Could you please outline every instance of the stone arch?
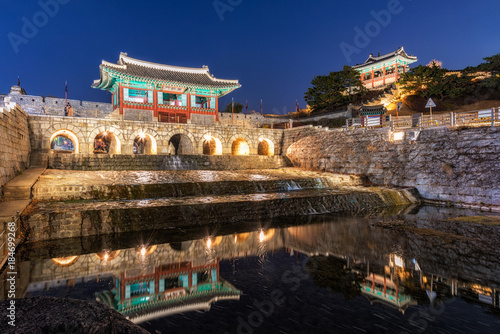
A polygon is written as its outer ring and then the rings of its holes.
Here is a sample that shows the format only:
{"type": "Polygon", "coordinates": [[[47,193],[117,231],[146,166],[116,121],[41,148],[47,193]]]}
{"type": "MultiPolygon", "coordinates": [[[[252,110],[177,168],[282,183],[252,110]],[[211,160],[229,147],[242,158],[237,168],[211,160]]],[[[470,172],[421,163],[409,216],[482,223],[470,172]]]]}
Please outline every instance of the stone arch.
{"type": "Polygon", "coordinates": [[[222,151],[223,149],[221,140],[222,136],[216,133],[217,134],[213,134],[209,132],[204,135],[203,136],[201,140],[202,153],[205,155],[222,155],[222,151]]]}
{"type": "Polygon", "coordinates": [[[178,134],[185,136],[189,139],[192,144],[192,154],[194,154],[198,153],[198,149],[196,146],[199,142],[191,132],[183,128],[181,129],[172,129],[168,131],[162,136],[162,140],[163,144],[161,153],[166,154],[174,154],[171,146],[170,145],[170,141],[172,137],[178,134]]]}
{"type": "Polygon", "coordinates": [[[69,130],[65,129],[61,129],[53,133],[50,137],[49,143],[50,147],[50,149],[54,152],[60,151],[64,152],[68,152],[72,150],[68,149],[64,149],[66,148],[64,146],[57,150],[55,146],[54,148],[54,140],[58,137],[63,137],[69,140],[73,144],[73,148],[72,153],[77,155],[80,151],[80,145],[79,140],[75,133],[69,130]]]}
{"type": "Polygon", "coordinates": [[[239,137],[232,141],[231,148],[231,155],[249,155],[250,153],[250,146],[248,142],[248,141],[241,137],[239,137]]]}
{"type": "Polygon", "coordinates": [[[171,249],[178,252],[187,251],[192,247],[193,243],[193,241],[185,241],[183,242],[173,242],[169,243],[171,249]]]}
{"type": "Polygon", "coordinates": [[[194,153],[194,142],[187,134],[181,133],[176,133],[170,137],[168,143],[169,149],[169,153],[173,155],[190,155],[194,153]]]}
{"type": "Polygon", "coordinates": [[[273,141],[267,138],[265,138],[261,137],[260,139],[259,137],[258,151],[258,155],[271,156],[273,156],[275,151],[275,147],[273,141]]]}
{"type": "Polygon", "coordinates": [[[111,144],[108,153],[111,154],[121,154],[121,150],[122,142],[125,142],[123,135],[120,129],[113,126],[99,126],[90,132],[88,144],[89,148],[89,153],[94,152],[95,140],[98,135],[108,134],[112,135],[111,140],[111,144]]]}
{"type": "Polygon", "coordinates": [[[86,136],[85,136],[80,128],[74,126],[70,124],[57,123],[59,124],[54,124],[47,129],[45,133],[44,139],[42,143],[42,149],[49,151],[51,150],[52,135],[58,131],[65,130],[72,133],[76,137],[77,145],[74,140],[73,143],[75,146],[75,153],[81,153],[82,149],[82,145],[85,141],[86,136]]]}
{"type": "Polygon", "coordinates": [[[133,131],[128,140],[127,143],[131,143],[131,146],[125,144],[123,148],[123,153],[130,154],[137,154],[156,155],[158,152],[157,138],[159,137],[158,133],[154,130],[147,128],[149,129],[140,129],[133,131]],[[140,147],[144,150],[141,153],[140,147]],[[138,148],[139,150],[134,150],[134,148],[138,148]]]}

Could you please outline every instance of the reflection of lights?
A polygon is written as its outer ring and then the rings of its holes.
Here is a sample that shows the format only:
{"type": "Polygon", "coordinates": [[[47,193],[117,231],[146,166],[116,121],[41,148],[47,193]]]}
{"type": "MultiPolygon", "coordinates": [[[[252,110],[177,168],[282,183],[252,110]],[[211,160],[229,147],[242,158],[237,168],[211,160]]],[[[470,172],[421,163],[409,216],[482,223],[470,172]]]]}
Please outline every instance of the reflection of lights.
{"type": "Polygon", "coordinates": [[[136,249],[139,254],[144,257],[144,256],[151,255],[157,249],[157,245],[148,246],[146,245],[142,245],[136,248],[136,249]]]}
{"type": "Polygon", "coordinates": [[[104,250],[100,252],[95,254],[98,259],[105,261],[110,261],[114,259],[120,254],[120,250],[114,251],[112,251],[104,250]]]}
{"type": "Polygon", "coordinates": [[[71,256],[69,257],[53,258],[52,261],[57,264],[61,266],[67,266],[71,265],[75,263],[79,257],[80,256],[71,256]]]}
{"type": "Polygon", "coordinates": [[[238,239],[237,235],[235,235],[234,238],[234,242],[236,243],[238,239]]]}
{"type": "Polygon", "coordinates": [[[404,268],[404,262],[402,258],[396,255],[395,254],[394,259],[395,265],[399,267],[404,268]]]}
{"type": "Polygon", "coordinates": [[[222,236],[218,236],[213,239],[210,236],[207,240],[206,244],[208,249],[218,246],[221,242],[223,237],[222,236]]]}
{"type": "Polygon", "coordinates": [[[259,234],[259,241],[262,242],[271,239],[274,235],[275,231],[274,229],[270,229],[265,232],[262,229],[261,232],[259,234]]]}
{"type": "Polygon", "coordinates": [[[236,242],[240,243],[243,242],[249,237],[250,233],[247,232],[245,233],[236,234],[235,237],[235,244],[236,242]]]}

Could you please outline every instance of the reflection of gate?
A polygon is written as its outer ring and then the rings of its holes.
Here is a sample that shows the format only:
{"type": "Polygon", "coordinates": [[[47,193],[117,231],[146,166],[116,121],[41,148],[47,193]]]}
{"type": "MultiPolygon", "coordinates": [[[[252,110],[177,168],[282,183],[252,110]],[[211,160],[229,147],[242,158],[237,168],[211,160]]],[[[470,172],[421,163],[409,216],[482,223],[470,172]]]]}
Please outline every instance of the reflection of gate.
{"type": "Polygon", "coordinates": [[[186,124],[188,119],[187,114],[183,113],[178,113],[160,112],[159,115],[159,122],[174,123],[181,123],[186,124]]]}

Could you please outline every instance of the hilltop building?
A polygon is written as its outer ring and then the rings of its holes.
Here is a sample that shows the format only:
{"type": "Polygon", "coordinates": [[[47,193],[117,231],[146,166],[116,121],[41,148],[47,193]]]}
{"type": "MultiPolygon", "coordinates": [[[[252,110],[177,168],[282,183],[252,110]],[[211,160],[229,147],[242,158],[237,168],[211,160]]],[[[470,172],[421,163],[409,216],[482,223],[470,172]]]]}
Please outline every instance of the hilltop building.
{"type": "Polygon", "coordinates": [[[228,94],[241,86],[237,80],[216,79],[210,72],[208,67],[194,68],[180,67],[153,63],[128,57],[127,53],[121,53],[117,65],[103,60],[100,66],[100,79],[94,81],[91,87],[109,91],[112,95],[113,114],[123,119],[134,120],[145,120],[174,123],[187,123],[195,114],[198,119],[209,118],[218,121],[218,98],[228,94]]]}
{"type": "Polygon", "coordinates": [[[398,81],[402,74],[406,73],[409,69],[409,65],[417,61],[417,57],[407,54],[402,46],[396,50],[396,51],[382,55],[375,56],[371,53],[368,58],[364,63],[352,67],[361,73],[361,80],[366,89],[378,88],[398,81]]]}

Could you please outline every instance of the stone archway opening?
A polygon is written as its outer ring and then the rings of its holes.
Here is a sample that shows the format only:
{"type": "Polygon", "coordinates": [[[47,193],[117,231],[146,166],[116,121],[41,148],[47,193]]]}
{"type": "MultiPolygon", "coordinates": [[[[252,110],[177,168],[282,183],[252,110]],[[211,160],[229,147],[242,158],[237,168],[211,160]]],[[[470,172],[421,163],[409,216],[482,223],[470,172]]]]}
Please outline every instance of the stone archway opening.
{"type": "Polygon", "coordinates": [[[187,135],[181,134],[175,134],[170,138],[169,143],[169,150],[170,154],[175,155],[189,155],[193,154],[193,144],[189,137],[187,135]]]}
{"type": "Polygon", "coordinates": [[[74,133],[68,130],[60,130],[51,135],[50,141],[50,147],[52,152],[59,153],[79,153],[79,144],[78,139],[74,133]]]}
{"type": "Polygon", "coordinates": [[[210,135],[206,135],[205,137],[204,135],[203,150],[203,154],[206,155],[222,155],[222,145],[220,139],[213,137],[210,135]]]}
{"type": "Polygon", "coordinates": [[[258,155],[269,156],[273,156],[274,154],[274,143],[270,140],[265,138],[261,138],[259,139],[258,150],[258,155]]]}
{"type": "Polygon", "coordinates": [[[120,141],[114,133],[107,131],[103,131],[96,136],[94,140],[93,151],[96,154],[121,154],[121,145],[120,141]]]}
{"type": "Polygon", "coordinates": [[[248,144],[246,140],[242,138],[238,138],[234,140],[232,144],[232,155],[249,155],[250,151],[249,145],[248,144]]]}
{"type": "Polygon", "coordinates": [[[134,139],[133,148],[133,153],[139,155],[152,155],[157,154],[157,147],[156,140],[151,135],[143,133],[141,133],[134,139]]]}

